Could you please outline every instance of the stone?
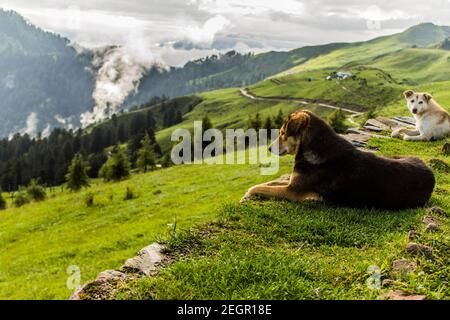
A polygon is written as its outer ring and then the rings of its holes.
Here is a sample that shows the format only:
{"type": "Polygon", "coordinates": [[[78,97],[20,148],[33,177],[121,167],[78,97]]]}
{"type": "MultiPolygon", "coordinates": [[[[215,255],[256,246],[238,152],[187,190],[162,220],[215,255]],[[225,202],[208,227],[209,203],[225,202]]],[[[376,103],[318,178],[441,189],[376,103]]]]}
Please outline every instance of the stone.
{"type": "Polygon", "coordinates": [[[384,279],[382,282],[382,287],[387,287],[391,286],[395,284],[395,281],[391,279],[384,279]]]}
{"type": "Polygon", "coordinates": [[[124,273],[119,271],[113,270],[108,270],[99,274],[96,279],[83,285],[81,288],[74,292],[70,298],[70,300],[104,300],[109,298],[115,286],[118,282],[126,280],[129,277],[124,273]]]}
{"type": "Polygon", "coordinates": [[[430,232],[434,232],[432,233],[439,231],[439,225],[434,223],[431,223],[427,225],[426,230],[426,231],[430,232]]]}
{"type": "Polygon", "coordinates": [[[427,211],[429,215],[434,214],[439,216],[446,217],[448,216],[447,212],[443,209],[439,207],[433,207],[427,210],[427,211]]]}
{"type": "Polygon", "coordinates": [[[423,223],[427,225],[430,224],[434,224],[439,225],[439,220],[434,217],[428,214],[428,215],[425,216],[422,221],[423,221],[423,223]]]}
{"type": "Polygon", "coordinates": [[[408,240],[411,241],[417,238],[418,235],[414,230],[410,230],[407,235],[408,240]]]}
{"type": "Polygon", "coordinates": [[[416,263],[411,261],[409,261],[406,259],[402,259],[394,261],[392,267],[394,272],[407,273],[413,272],[416,271],[417,267],[416,263]]]}
{"type": "Polygon", "coordinates": [[[396,116],[398,117],[394,117],[393,120],[404,123],[408,125],[415,126],[416,124],[416,120],[412,117],[406,117],[396,116]]]}
{"type": "Polygon", "coordinates": [[[406,252],[412,254],[421,254],[426,256],[430,256],[432,254],[433,250],[431,247],[424,245],[411,242],[412,243],[407,244],[406,248],[406,252]]]}
{"type": "Polygon", "coordinates": [[[155,243],[143,249],[139,252],[138,256],[127,260],[123,268],[127,272],[136,272],[148,275],[155,271],[162,263],[164,261],[165,255],[163,254],[164,246],[159,244],[155,243]]]}
{"type": "Polygon", "coordinates": [[[410,294],[404,291],[400,290],[390,290],[386,296],[386,298],[389,300],[412,300],[417,301],[426,300],[426,296],[424,295],[410,294]]]}
{"type": "Polygon", "coordinates": [[[447,155],[450,155],[450,143],[446,143],[443,147],[442,152],[447,155]]]}
{"type": "Polygon", "coordinates": [[[369,125],[365,125],[363,128],[370,131],[379,132],[383,132],[384,130],[378,127],[369,125]]]}
{"type": "Polygon", "coordinates": [[[387,125],[375,119],[370,119],[366,121],[365,126],[371,126],[376,127],[382,130],[382,131],[386,131],[390,130],[390,127],[387,125]]]}
{"type": "Polygon", "coordinates": [[[391,130],[396,128],[400,126],[399,125],[398,122],[392,120],[384,117],[377,117],[375,120],[383,124],[391,129],[391,130]]]}

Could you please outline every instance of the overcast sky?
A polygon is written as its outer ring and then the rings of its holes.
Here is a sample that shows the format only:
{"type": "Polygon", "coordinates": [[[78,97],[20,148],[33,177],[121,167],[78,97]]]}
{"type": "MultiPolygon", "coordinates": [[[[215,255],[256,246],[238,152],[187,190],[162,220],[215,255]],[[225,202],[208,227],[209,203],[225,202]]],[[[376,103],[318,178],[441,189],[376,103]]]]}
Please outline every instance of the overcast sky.
{"type": "Polygon", "coordinates": [[[355,0],[219,0],[82,0],[42,0],[38,1],[20,0],[0,0],[0,7],[17,11],[42,28],[59,33],[84,46],[92,47],[110,44],[120,44],[132,47],[141,53],[151,52],[154,57],[172,65],[179,65],[190,59],[204,56],[214,52],[235,49],[242,51],[286,50],[307,45],[333,42],[366,40],[377,36],[401,31],[410,26],[423,22],[431,22],[443,25],[450,25],[450,0],[381,0],[377,1],[355,0]]]}

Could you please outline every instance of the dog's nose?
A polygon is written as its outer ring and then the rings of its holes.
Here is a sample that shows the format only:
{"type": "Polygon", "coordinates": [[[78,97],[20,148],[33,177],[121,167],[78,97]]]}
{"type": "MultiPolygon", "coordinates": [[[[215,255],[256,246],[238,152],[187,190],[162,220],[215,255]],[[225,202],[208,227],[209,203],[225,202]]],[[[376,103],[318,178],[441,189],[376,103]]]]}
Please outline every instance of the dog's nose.
{"type": "Polygon", "coordinates": [[[417,109],[413,109],[412,112],[413,114],[417,114],[417,109]]]}

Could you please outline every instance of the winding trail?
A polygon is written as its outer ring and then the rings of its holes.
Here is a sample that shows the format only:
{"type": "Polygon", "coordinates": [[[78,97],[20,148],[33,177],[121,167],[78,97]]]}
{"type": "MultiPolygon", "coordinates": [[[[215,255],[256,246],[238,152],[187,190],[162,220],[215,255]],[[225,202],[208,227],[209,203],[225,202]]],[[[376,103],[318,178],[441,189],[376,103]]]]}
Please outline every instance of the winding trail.
{"type": "MultiPolygon", "coordinates": [[[[312,104],[311,103],[301,99],[291,98],[268,98],[256,96],[250,93],[247,88],[241,88],[240,93],[245,97],[252,100],[259,101],[280,102],[284,102],[288,101],[306,105],[312,104]]],[[[364,114],[364,112],[359,112],[346,108],[342,108],[328,104],[321,103],[317,103],[318,106],[334,110],[338,110],[340,109],[345,112],[351,114],[347,119],[353,124],[359,126],[359,124],[353,119],[360,116],[364,114]]]]}

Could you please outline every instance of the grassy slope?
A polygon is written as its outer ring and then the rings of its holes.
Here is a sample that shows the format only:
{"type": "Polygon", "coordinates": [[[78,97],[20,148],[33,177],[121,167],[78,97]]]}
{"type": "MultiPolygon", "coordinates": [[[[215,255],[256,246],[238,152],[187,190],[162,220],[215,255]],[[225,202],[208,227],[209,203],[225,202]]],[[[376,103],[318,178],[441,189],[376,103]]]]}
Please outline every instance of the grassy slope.
{"type": "MultiPolygon", "coordinates": [[[[178,261],[155,277],[135,281],[122,288],[115,298],[124,299],[372,299],[381,298],[388,288],[370,289],[365,282],[370,278],[369,267],[378,266],[381,270],[383,278],[390,278],[397,281],[390,289],[401,289],[426,295],[431,299],[450,299],[450,291],[446,281],[450,275],[450,253],[448,249],[450,242],[450,231],[448,218],[441,218],[442,228],[438,234],[426,233],[421,219],[426,214],[423,208],[396,212],[339,208],[331,208],[315,202],[299,204],[269,201],[241,206],[232,203],[221,208],[215,223],[205,225],[189,233],[181,233],[171,239],[168,243],[178,261]],[[421,233],[417,241],[434,247],[434,255],[429,259],[407,256],[404,251],[407,241],[406,234],[410,229],[421,233]],[[408,275],[392,274],[392,261],[406,257],[418,264],[418,270],[408,275]]],[[[414,154],[419,155],[428,161],[436,157],[448,162],[449,158],[440,153],[442,142],[413,144],[395,140],[389,141],[383,139],[371,141],[371,147],[380,148],[380,154],[393,156],[414,154]]],[[[450,172],[434,170],[437,178],[437,188],[429,205],[438,205],[450,211],[450,172]]]]}
{"type": "MultiPolygon", "coordinates": [[[[138,250],[161,237],[166,237],[171,229],[168,225],[177,222],[177,228],[186,228],[200,222],[213,218],[217,207],[226,202],[236,202],[247,188],[268,178],[257,175],[258,167],[254,165],[214,166],[195,166],[174,167],[146,174],[134,175],[128,180],[115,184],[106,184],[97,180],[91,189],[77,193],[54,192],[46,202],[29,204],[19,209],[10,209],[0,212],[0,299],[66,299],[72,292],[66,288],[66,268],[70,265],[78,265],[81,269],[83,282],[96,276],[100,271],[119,267],[126,259],[135,255],[138,250]],[[95,196],[95,207],[87,208],[84,201],[87,192],[92,192],[95,196]],[[127,185],[132,188],[139,197],[128,201],[123,200],[127,185]]],[[[286,159],[283,163],[285,172],[290,160],[286,159]]]]}
{"type": "Polygon", "coordinates": [[[204,93],[199,96],[204,100],[192,111],[184,116],[184,121],[176,126],[159,131],[156,138],[165,151],[171,146],[170,140],[173,130],[181,128],[192,130],[194,121],[200,121],[207,114],[215,127],[220,129],[231,128],[246,128],[249,115],[254,116],[258,111],[263,121],[268,116],[275,116],[281,110],[286,115],[300,108],[304,109],[306,108],[311,110],[322,116],[327,116],[330,111],[313,105],[306,107],[300,104],[288,102],[284,103],[253,101],[241,96],[239,89],[233,88],[204,93]]]}
{"type": "Polygon", "coordinates": [[[363,67],[351,68],[346,70],[357,78],[349,78],[345,80],[326,80],[327,76],[331,74],[332,69],[326,69],[314,71],[296,73],[273,80],[267,80],[250,87],[251,92],[262,97],[277,97],[296,98],[317,99],[334,103],[353,106],[360,110],[366,110],[372,108],[378,108],[398,100],[401,96],[404,87],[399,85],[384,72],[381,70],[363,67]]]}

